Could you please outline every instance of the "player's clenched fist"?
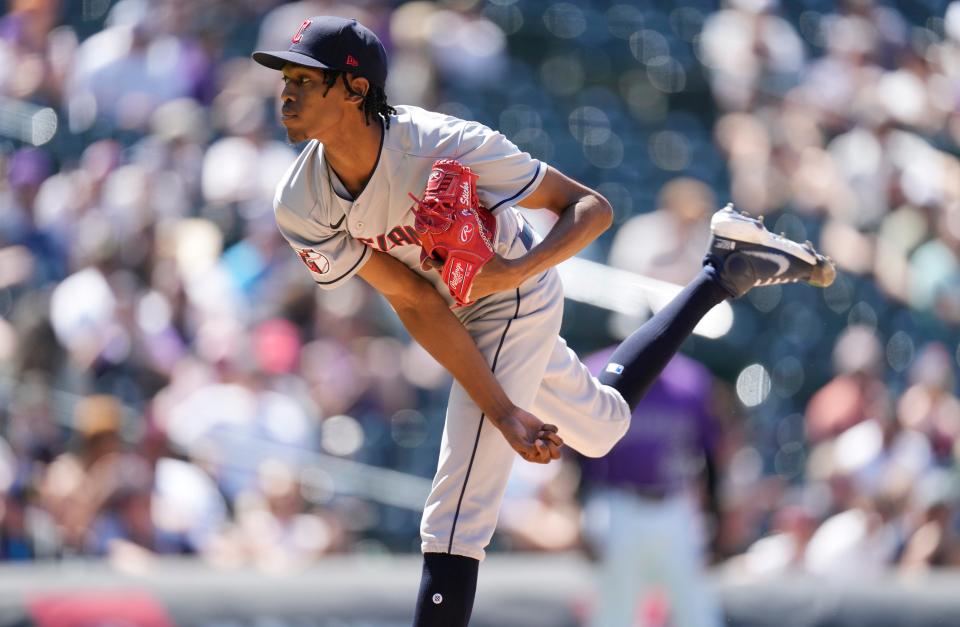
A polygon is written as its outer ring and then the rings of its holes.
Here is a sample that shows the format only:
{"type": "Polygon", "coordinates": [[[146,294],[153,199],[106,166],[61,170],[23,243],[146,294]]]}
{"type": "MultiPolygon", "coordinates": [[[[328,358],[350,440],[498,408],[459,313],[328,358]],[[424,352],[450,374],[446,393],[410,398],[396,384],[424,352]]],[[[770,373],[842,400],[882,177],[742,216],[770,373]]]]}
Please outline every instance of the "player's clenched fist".
{"type": "Polygon", "coordinates": [[[491,421],[500,431],[511,446],[523,459],[532,462],[545,464],[560,457],[560,449],[563,445],[563,441],[557,432],[557,426],[545,424],[532,414],[518,407],[515,407],[505,415],[495,418],[491,417],[491,421]]]}

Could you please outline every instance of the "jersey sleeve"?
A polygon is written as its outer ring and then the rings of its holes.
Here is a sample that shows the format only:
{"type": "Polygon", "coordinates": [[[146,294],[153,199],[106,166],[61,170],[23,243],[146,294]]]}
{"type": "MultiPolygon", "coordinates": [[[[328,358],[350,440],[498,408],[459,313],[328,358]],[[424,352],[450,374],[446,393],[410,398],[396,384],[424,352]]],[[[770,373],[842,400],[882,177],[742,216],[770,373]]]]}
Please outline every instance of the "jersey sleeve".
{"type": "Polygon", "coordinates": [[[457,158],[465,165],[469,166],[478,176],[477,187],[479,199],[483,205],[495,213],[514,205],[537,189],[546,172],[547,165],[534,158],[528,153],[522,151],[512,142],[502,134],[476,122],[468,122],[463,129],[460,145],[467,150],[457,158]]]}
{"type": "Polygon", "coordinates": [[[346,231],[337,229],[335,225],[325,225],[309,218],[301,216],[281,203],[277,203],[275,207],[276,221],[281,233],[310,272],[315,282],[323,289],[334,289],[358,272],[370,257],[370,248],[352,237],[346,231]]]}

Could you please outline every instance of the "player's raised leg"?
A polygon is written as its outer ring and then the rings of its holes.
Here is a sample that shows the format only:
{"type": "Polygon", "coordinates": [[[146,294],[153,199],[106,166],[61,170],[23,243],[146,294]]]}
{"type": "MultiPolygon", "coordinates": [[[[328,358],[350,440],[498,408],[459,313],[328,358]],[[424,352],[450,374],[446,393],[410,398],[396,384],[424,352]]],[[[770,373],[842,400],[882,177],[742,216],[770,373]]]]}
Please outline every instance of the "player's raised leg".
{"type": "Polygon", "coordinates": [[[738,298],[756,286],[802,282],[824,288],[833,282],[836,272],[833,261],[816,252],[809,242],[802,245],[767,231],[762,221],[735,211],[731,204],[713,215],[711,223],[712,240],[701,273],[665,307],[621,343],[599,377],[601,382],[617,389],[633,409],[700,320],[712,307],[728,298],[738,298]]]}

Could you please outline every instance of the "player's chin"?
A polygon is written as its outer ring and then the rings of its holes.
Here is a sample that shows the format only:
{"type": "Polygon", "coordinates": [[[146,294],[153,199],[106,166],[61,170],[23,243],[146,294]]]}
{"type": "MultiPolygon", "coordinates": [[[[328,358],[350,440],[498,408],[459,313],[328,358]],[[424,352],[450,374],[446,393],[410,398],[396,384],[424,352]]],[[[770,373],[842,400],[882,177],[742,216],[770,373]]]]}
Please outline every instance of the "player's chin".
{"type": "Polygon", "coordinates": [[[300,143],[308,139],[306,133],[298,130],[287,128],[287,138],[289,143],[294,144],[300,143]]]}
{"type": "Polygon", "coordinates": [[[288,140],[291,143],[299,143],[307,139],[306,134],[303,130],[297,127],[295,123],[295,118],[287,118],[282,120],[282,123],[285,128],[288,140]]]}

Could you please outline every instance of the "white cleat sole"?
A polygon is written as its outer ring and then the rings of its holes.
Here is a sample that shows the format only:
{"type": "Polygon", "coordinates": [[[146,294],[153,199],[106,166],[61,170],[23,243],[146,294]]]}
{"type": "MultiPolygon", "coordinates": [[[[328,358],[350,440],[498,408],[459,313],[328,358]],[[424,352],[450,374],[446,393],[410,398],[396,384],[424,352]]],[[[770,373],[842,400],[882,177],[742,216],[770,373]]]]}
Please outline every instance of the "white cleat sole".
{"type": "MultiPolygon", "coordinates": [[[[800,244],[780,235],[775,235],[765,228],[762,218],[757,219],[736,211],[730,203],[725,208],[715,213],[711,220],[711,254],[725,261],[738,258],[743,259],[752,258],[767,265],[762,276],[754,276],[754,286],[804,282],[817,287],[827,287],[833,283],[836,277],[836,267],[831,259],[818,253],[810,242],[800,244]]],[[[744,285],[730,287],[731,293],[743,295],[744,285]]]]}
{"type": "Polygon", "coordinates": [[[724,209],[715,212],[711,220],[711,231],[714,236],[734,241],[759,245],[780,250],[812,265],[818,264],[817,255],[804,246],[786,238],[772,233],[766,229],[761,220],[746,216],[734,210],[732,204],[727,204],[724,209]]]}

